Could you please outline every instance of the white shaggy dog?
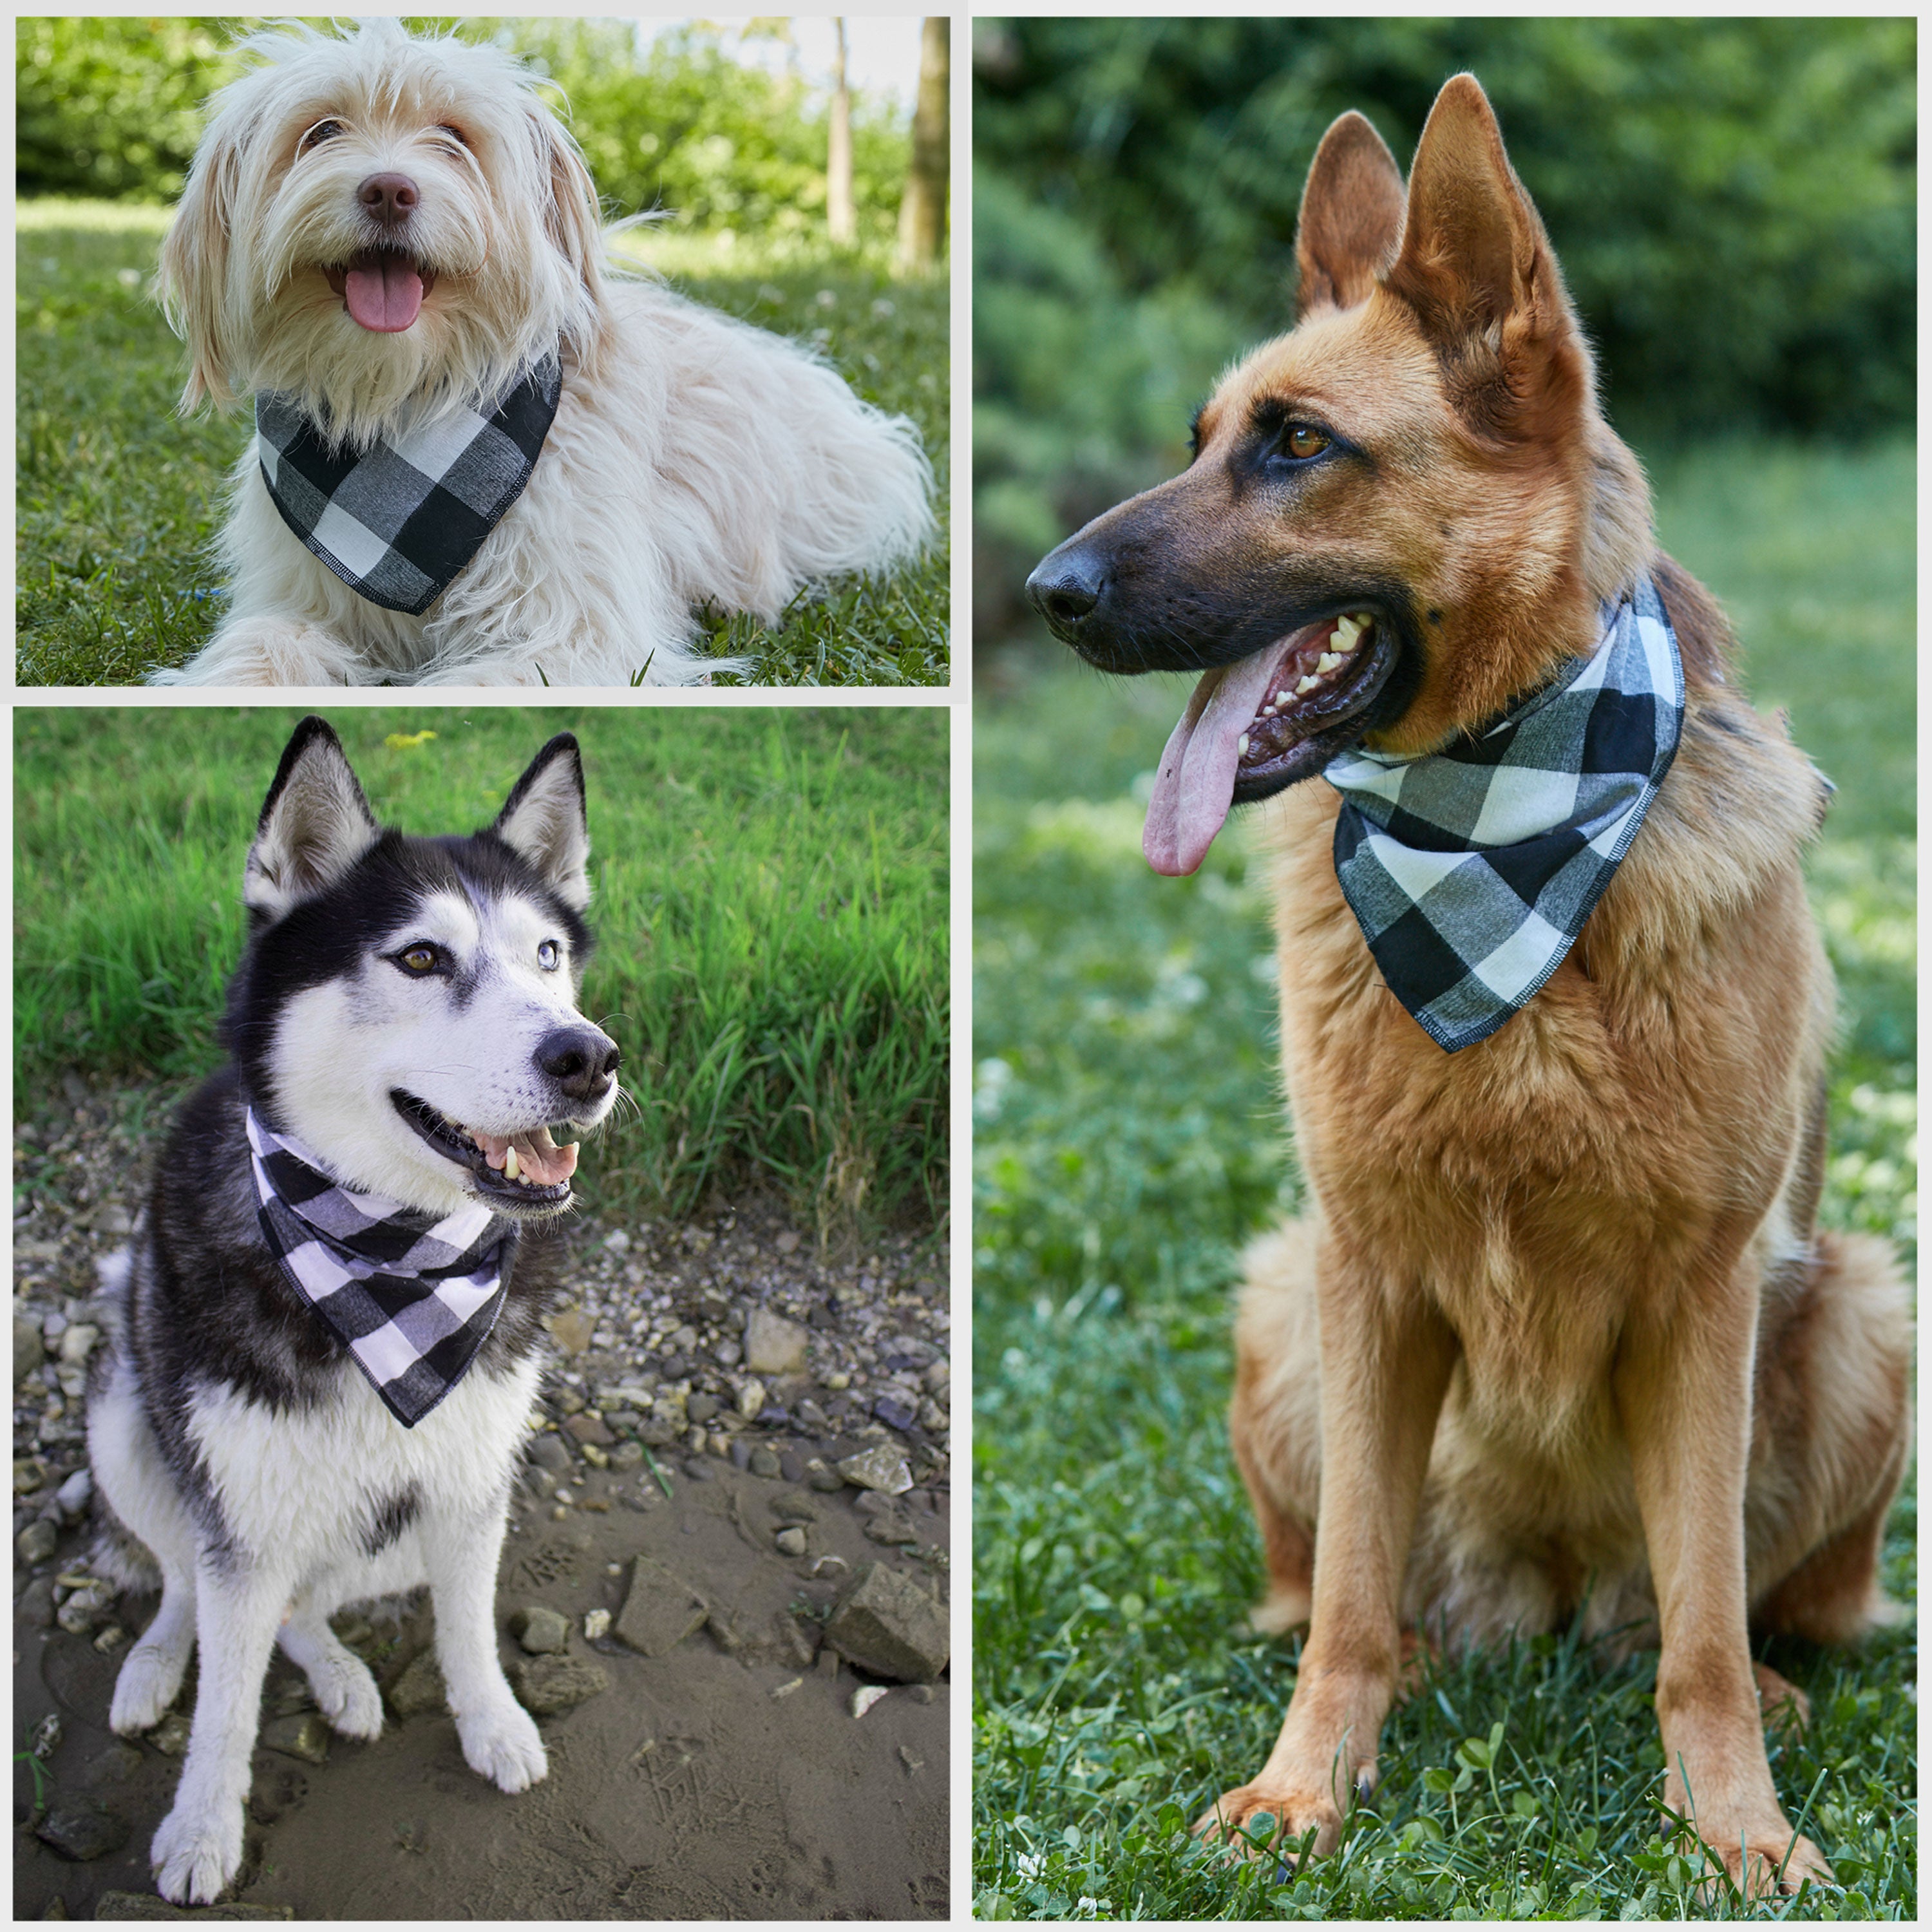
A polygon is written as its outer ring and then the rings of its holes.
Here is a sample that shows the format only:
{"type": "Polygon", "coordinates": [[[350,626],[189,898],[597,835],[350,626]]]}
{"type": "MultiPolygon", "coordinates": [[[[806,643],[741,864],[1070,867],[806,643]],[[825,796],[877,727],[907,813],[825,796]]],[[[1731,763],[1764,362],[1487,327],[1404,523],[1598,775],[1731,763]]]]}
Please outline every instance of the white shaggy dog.
{"type": "Polygon", "coordinates": [[[693,683],[718,664],[690,652],[694,602],[772,618],[802,585],[836,572],[877,569],[914,555],[931,537],[930,472],[911,424],[861,403],[835,374],[794,344],[681,298],[651,279],[617,280],[605,259],[596,190],[578,149],[512,60],[494,48],[409,34],[380,19],[334,34],[292,28],[250,39],[258,64],[220,94],[160,258],[161,296],[192,359],[184,406],[271,392],[293,403],[329,447],[355,454],[491,404],[550,353],[561,354],[562,396],[532,474],[468,563],[419,616],[370,602],[311,554],[272,500],[254,444],[236,468],[230,516],[220,542],[233,602],[215,638],[184,670],[154,674],[152,682],[208,684],[525,683],[626,685],[693,683]]]}

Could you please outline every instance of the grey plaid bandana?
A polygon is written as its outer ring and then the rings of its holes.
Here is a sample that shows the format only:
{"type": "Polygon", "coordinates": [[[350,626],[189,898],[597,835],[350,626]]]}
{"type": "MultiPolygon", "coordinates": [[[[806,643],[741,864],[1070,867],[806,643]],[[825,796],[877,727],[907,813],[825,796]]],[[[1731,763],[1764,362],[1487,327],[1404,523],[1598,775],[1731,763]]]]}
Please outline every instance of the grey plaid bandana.
{"type": "Polygon", "coordinates": [[[1355,749],[1334,758],[1324,774],[1344,796],[1333,842],[1336,876],[1389,989],[1437,1043],[1451,1053],[1488,1037],[1529,1001],[1561,963],[1634,838],[1677,748],[1684,707],[1683,673],[1674,634],[1652,581],[1646,576],[1628,598],[1603,610],[1604,637],[1594,653],[1490,727],[1439,752],[1405,760],[1355,749]]]}
{"type": "Polygon", "coordinates": [[[334,1182],[300,1145],[267,1128],[250,1107],[244,1112],[262,1235],[298,1292],[344,1346],[392,1415],[409,1428],[436,1406],[466,1372],[500,1312],[518,1236],[514,1222],[479,1205],[442,1220],[334,1182]]]}
{"type": "Polygon", "coordinates": [[[256,397],[256,454],[270,496],[288,527],[340,578],[367,600],[389,609],[419,616],[470,562],[487,536],[527,484],[556,413],[561,394],[561,362],[553,354],[508,391],[488,416],[463,407],[392,442],[381,440],[359,455],[326,443],[314,422],[286,397],[267,392],[256,397]]]}

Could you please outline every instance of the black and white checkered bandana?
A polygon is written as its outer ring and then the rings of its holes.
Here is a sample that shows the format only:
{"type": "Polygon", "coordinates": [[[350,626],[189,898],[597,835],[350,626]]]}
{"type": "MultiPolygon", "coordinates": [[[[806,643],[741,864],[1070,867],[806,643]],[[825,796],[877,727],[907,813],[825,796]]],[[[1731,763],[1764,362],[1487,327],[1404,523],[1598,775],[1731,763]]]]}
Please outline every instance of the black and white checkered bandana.
{"type": "Polygon", "coordinates": [[[1402,760],[1356,749],[1332,760],[1324,775],[1344,796],[1333,844],[1337,878],[1388,988],[1434,1040],[1451,1053],[1488,1037],[1529,1001],[1561,963],[1634,838],[1677,748],[1684,707],[1683,674],[1676,638],[1654,584],[1646,576],[1629,598],[1603,610],[1604,638],[1593,655],[1486,730],[1437,753],[1402,760]]]}
{"type": "Polygon", "coordinates": [[[442,1220],[334,1182],[298,1144],[267,1128],[250,1107],[244,1113],[262,1235],[298,1292],[345,1346],[393,1416],[409,1428],[440,1403],[466,1371],[501,1310],[518,1235],[514,1222],[478,1204],[442,1220]]]}
{"type": "Polygon", "coordinates": [[[561,363],[554,354],[507,392],[489,416],[460,408],[391,442],[382,440],[360,455],[326,444],[312,421],[284,396],[265,392],[256,398],[256,452],[268,494],[287,526],[335,574],[364,598],[387,609],[420,615],[472,560],[484,540],[527,484],[557,410],[561,390],[561,363]]]}

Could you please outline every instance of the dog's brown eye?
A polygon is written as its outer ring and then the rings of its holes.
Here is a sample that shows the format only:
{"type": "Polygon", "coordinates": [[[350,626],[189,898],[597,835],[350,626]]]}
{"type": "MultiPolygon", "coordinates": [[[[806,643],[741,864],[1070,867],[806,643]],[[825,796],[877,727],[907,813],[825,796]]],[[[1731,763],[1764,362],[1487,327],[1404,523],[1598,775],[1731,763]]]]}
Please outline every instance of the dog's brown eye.
{"type": "Polygon", "coordinates": [[[434,973],[438,964],[438,952],[433,946],[424,944],[410,946],[396,956],[398,962],[405,971],[414,976],[421,976],[434,973]]]}
{"type": "Polygon", "coordinates": [[[344,130],[340,122],[332,119],[326,119],[314,124],[303,136],[300,145],[302,150],[306,152],[340,135],[344,130]]]}
{"type": "Polygon", "coordinates": [[[460,129],[448,124],[441,124],[436,130],[447,135],[460,146],[467,148],[470,145],[460,129]]]}
{"type": "Polygon", "coordinates": [[[1321,430],[1309,424],[1298,424],[1289,426],[1284,439],[1284,446],[1288,454],[1298,459],[1306,459],[1318,455],[1330,446],[1331,440],[1321,430]]]}

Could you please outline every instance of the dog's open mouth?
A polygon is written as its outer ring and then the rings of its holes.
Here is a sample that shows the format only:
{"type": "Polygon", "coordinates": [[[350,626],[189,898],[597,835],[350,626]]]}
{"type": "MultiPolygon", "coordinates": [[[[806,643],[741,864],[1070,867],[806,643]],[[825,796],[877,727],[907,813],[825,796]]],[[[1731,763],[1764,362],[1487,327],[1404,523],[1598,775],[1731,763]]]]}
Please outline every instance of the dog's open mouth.
{"type": "Polygon", "coordinates": [[[1163,752],[1145,821],[1143,851],[1154,871],[1174,877],[1196,870],[1234,803],[1257,801],[1318,771],[1365,728],[1364,716],[1395,668],[1397,653],[1393,636],[1371,610],[1358,610],[1310,623],[1260,651],[1202,676],[1163,752]]]}
{"type": "Polygon", "coordinates": [[[524,1208],[562,1205],[571,1198],[570,1180],[578,1163],[578,1148],[574,1141],[558,1144],[548,1124],[506,1138],[474,1130],[450,1119],[428,1103],[399,1089],[391,1090],[391,1100],[398,1113],[436,1152],[466,1168],[473,1177],[477,1193],[487,1198],[524,1208]]]}
{"type": "Polygon", "coordinates": [[[374,248],[362,250],[345,264],[323,270],[332,290],[343,297],[347,312],[362,328],[375,332],[397,333],[406,330],[416,321],[424,300],[435,282],[435,273],[416,258],[400,250],[374,248]]]}

